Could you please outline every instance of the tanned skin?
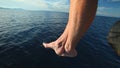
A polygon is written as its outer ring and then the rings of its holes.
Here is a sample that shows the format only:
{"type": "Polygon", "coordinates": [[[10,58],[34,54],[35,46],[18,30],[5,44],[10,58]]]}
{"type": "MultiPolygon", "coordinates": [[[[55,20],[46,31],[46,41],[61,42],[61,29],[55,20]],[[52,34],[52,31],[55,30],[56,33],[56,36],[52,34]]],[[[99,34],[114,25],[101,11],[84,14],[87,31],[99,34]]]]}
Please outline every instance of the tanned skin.
{"type": "Polygon", "coordinates": [[[54,50],[57,55],[62,56],[69,57],[73,57],[77,56],[77,54],[76,47],[79,41],[84,34],[87,30],[93,21],[95,16],[98,2],[98,0],[70,0],[70,6],[69,15],[68,22],[64,31],[62,35],[56,40],[52,42],[48,43],[43,43],[43,46],[46,48],[50,48],[54,50]]]}

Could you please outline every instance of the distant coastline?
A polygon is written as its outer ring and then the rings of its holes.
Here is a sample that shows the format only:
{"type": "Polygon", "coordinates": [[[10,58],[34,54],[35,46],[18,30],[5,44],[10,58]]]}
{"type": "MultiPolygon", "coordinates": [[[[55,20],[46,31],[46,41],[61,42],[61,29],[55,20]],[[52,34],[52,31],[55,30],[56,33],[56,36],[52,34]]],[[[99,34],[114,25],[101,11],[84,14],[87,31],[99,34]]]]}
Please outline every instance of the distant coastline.
{"type": "Polygon", "coordinates": [[[10,8],[0,7],[0,11],[1,9],[8,10],[24,10],[26,9],[18,8],[10,8]]]}
{"type": "MultiPolygon", "coordinates": [[[[63,13],[68,14],[70,12],[64,12],[54,11],[42,10],[29,10],[21,8],[12,8],[0,7],[0,11],[3,10],[9,10],[7,11],[11,10],[15,11],[16,10],[23,11],[27,11],[40,12],[44,12],[57,13],[63,13]]],[[[109,16],[99,15],[95,15],[98,16],[107,17],[116,18],[120,18],[120,17],[115,17],[109,16]]]]}

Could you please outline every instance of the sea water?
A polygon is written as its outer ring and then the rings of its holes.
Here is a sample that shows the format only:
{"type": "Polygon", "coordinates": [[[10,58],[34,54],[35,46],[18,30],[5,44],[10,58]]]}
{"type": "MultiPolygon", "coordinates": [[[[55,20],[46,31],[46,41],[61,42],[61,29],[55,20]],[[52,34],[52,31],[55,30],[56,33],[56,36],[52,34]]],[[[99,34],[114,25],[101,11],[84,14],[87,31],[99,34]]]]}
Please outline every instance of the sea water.
{"type": "Polygon", "coordinates": [[[85,34],[81,39],[76,49],[77,49],[78,53],[78,56],[74,58],[62,57],[57,56],[54,52],[54,51],[50,49],[46,49],[42,46],[42,42],[50,42],[56,40],[62,33],[67,23],[68,17],[68,13],[59,12],[41,11],[37,11],[19,10],[0,10],[0,68],[120,68],[120,59],[113,50],[111,46],[107,43],[107,39],[106,37],[111,27],[116,21],[120,20],[120,18],[111,17],[97,16],[96,16],[94,21],[88,30],[85,34]]]}

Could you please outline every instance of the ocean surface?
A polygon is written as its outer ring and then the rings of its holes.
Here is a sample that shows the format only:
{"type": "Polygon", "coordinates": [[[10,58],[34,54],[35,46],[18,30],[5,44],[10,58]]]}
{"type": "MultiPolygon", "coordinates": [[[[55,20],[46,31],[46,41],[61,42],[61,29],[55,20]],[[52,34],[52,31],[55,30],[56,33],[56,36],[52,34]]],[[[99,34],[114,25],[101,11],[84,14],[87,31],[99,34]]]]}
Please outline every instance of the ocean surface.
{"type": "Polygon", "coordinates": [[[89,29],[82,38],[77,46],[78,56],[74,58],[62,57],[57,56],[54,52],[54,51],[50,49],[46,49],[42,46],[42,42],[49,42],[55,40],[60,36],[64,29],[67,23],[68,17],[68,13],[57,12],[41,11],[37,11],[17,10],[7,10],[1,9],[0,12],[0,68],[120,68],[120,57],[116,55],[112,48],[107,42],[107,36],[109,31],[111,27],[116,21],[120,20],[120,18],[111,17],[97,16],[96,16],[94,21],[90,28],[89,29]]]}

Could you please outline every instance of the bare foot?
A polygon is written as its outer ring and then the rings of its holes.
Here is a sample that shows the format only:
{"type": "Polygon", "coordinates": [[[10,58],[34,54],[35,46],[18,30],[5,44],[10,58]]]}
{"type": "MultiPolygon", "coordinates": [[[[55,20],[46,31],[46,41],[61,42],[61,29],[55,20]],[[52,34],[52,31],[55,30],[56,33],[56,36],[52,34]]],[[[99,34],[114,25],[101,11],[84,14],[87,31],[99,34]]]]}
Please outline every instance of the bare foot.
{"type": "Polygon", "coordinates": [[[46,48],[50,48],[54,50],[57,55],[62,56],[71,57],[75,57],[77,54],[76,50],[74,49],[76,48],[71,48],[70,49],[71,45],[66,45],[70,47],[66,48],[65,47],[66,43],[67,39],[68,38],[62,37],[57,40],[53,42],[47,43],[43,43],[43,46],[46,48]]]}
{"type": "Polygon", "coordinates": [[[62,56],[70,57],[74,57],[78,54],[77,53],[75,49],[75,46],[74,48],[70,48],[73,46],[69,44],[71,42],[68,42],[69,32],[69,24],[68,24],[64,32],[56,41],[49,43],[43,43],[43,46],[46,48],[50,48],[54,50],[57,55],[62,56]]]}

